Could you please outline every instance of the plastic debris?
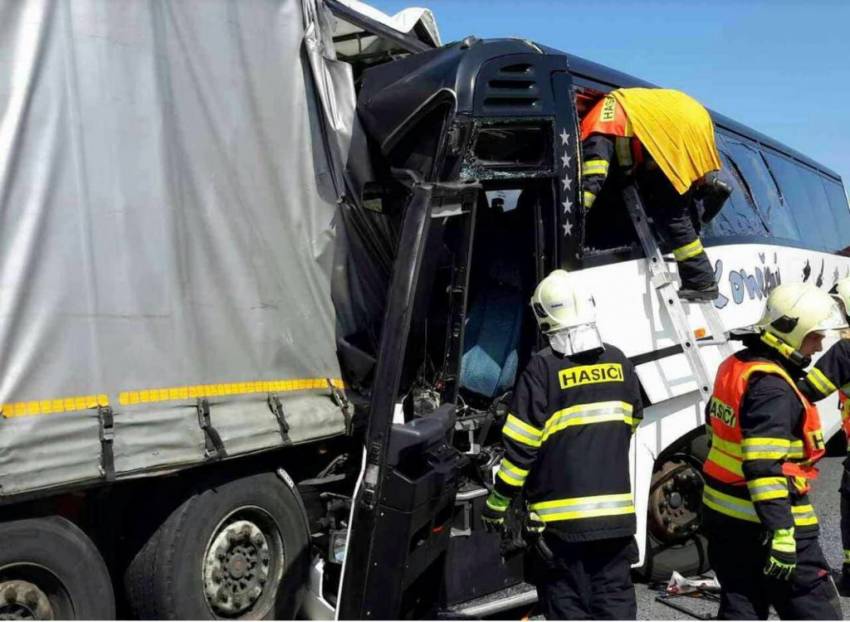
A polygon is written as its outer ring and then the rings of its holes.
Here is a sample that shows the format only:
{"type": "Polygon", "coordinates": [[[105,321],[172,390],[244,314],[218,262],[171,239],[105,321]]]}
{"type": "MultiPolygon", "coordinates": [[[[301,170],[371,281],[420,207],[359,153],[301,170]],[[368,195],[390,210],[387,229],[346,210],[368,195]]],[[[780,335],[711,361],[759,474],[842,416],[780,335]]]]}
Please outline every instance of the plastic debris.
{"type": "Polygon", "coordinates": [[[678,595],[690,594],[696,592],[719,592],[720,588],[720,584],[715,577],[705,577],[687,578],[674,570],[666,587],[667,594],[678,595]]]}

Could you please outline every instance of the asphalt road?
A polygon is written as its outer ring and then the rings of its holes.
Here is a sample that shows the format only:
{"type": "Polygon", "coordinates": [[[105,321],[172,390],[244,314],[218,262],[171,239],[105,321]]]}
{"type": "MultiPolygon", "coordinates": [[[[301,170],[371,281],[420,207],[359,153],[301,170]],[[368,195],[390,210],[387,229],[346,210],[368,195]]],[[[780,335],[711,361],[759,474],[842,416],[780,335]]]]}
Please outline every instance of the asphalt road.
{"type": "MultiPolygon", "coordinates": [[[[842,561],[842,547],[840,538],[839,523],[840,517],[838,488],[842,471],[842,458],[826,458],[820,464],[821,475],[814,484],[811,496],[820,522],[821,530],[820,538],[822,547],[829,563],[836,570],[840,569],[842,561]]],[[[643,584],[636,585],[638,610],[638,619],[645,620],[672,619],[692,620],[694,618],[654,601],[658,593],[643,584]]],[[[717,604],[691,598],[681,597],[672,601],[705,615],[716,615],[717,604]]],[[[850,619],[850,598],[842,598],[842,606],[845,619],[850,619]]]]}

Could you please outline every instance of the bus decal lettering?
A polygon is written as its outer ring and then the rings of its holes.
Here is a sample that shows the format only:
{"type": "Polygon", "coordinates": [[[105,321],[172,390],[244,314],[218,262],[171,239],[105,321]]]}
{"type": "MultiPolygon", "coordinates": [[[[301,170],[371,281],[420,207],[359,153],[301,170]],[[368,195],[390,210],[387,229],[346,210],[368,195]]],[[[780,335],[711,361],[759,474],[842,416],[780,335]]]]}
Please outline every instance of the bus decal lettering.
{"type": "MultiPolygon", "coordinates": [[[[778,266],[755,265],[749,269],[743,267],[729,271],[727,278],[729,284],[731,299],[737,305],[743,304],[747,300],[762,300],[768,296],[772,290],[781,283],[781,276],[778,266]]],[[[724,266],[722,258],[715,261],[715,279],[719,284],[724,274],[724,266]]],[[[723,309],[729,303],[729,297],[720,293],[713,303],[716,309],[723,309]]],[[[758,253],[759,258],[764,265],[764,253],[758,253]]],[[[774,260],[778,259],[774,254],[774,260]]]]}

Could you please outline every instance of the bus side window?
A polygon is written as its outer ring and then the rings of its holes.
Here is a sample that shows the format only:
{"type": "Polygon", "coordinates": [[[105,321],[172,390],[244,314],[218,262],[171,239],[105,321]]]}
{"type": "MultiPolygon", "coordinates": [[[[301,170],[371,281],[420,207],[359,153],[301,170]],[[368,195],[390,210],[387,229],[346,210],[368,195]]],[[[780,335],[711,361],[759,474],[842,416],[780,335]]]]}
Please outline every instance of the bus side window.
{"type": "Polygon", "coordinates": [[[735,163],[724,151],[720,149],[720,154],[722,162],[722,177],[732,188],[732,194],[716,217],[704,227],[703,235],[705,239],[739,236],[766,236],[767,230],[755,208],[754,201],[735,163]]]}
{"type": "Polygon", "coordinates": [[[741,174],[772,237],[781,238],[797,241],[801,239],[800,232],[787,207],[783,205],[780,193],[766,165],[757,151],[741,142],[724,136],[722,141],[741,174]]]}
{"type": "Polygon", "coordinates": [[[796,221],[801,234],[801,241],[810,248],[831,252],[840,248],[837,234],[835,230],[837,226],[830,209],[827,197],[815,171],[773,152],[766,151],[764,155],[776,179],[789,210],[796,221]]]}
{"type": "Polygon", "coordinates": [[[839,252],[844,255],[850,255],[850,208],[843,186],[839,183],[821,175],[824,188],[826,192],[831,210],[837,224],[837,232],[839,239],[839,252]]]}

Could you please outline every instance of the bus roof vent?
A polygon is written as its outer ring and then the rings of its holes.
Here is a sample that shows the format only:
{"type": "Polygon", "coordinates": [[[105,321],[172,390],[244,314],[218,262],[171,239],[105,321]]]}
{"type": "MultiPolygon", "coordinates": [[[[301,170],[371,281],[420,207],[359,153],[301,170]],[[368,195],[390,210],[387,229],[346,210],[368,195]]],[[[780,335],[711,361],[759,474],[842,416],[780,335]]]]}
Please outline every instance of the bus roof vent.
{"type": "Polygon", "coordinates": [[[485,110],[490,112],[521,111],[533,111],[540,107],[540,92],[534,65],[525,63],[504,65],[493,72],[488,72],[483,102],[485,110]]]}

